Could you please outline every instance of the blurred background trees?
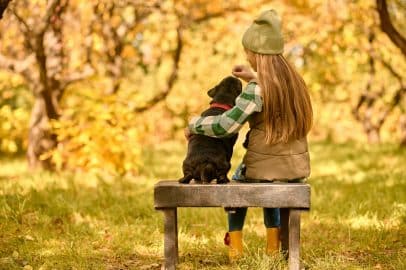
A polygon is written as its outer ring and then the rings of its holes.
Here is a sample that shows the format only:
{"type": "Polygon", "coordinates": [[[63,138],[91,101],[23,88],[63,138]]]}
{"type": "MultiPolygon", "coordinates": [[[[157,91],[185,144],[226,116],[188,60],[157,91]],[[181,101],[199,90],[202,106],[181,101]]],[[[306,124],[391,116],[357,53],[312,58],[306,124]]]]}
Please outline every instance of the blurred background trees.
{"type": "Polygon", "coordinates": [[[0,23],[0,151],[4,153],[26,152],[30,166],[52,169],[101,169],[117,173],[136,172],[142,162],[142,149],[169,140],[183,140],[182,130],[191,116],[197,114],[206,107],[209,100],[205,93],[211,86],[229,74],[233,65],[246,62],[240,38],[255,16],[265,9],[275,8],[282,16],[286,42],[285,56],[300,70],[309,86],[315,109],[315,125],[309,139],[339,141],[356,140],[368,143],[391,142],[406,143],[405,73],[406,2],[401,0],[347,1],[296,0],[292,1],[237,1],[177,0],[148,1],[126,0],[115,1],[101,0],[88,1],[66,0],[18,0],[10,3],[0,23]]]}

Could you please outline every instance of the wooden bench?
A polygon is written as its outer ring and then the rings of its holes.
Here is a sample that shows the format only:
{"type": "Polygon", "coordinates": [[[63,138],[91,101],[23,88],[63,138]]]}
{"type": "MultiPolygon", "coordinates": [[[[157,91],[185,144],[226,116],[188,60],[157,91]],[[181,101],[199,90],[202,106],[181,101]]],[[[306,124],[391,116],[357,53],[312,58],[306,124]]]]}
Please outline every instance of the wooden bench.
{"type": "Polygon", "coordinates": [[[180,184],[176,181],[161,181],[156,184],[154,188],[154,209],[163,211],[164,215],[164,253],[165,259],[164,268],[169,270],[176,269],[176,264],[178,260],[178,239],[177,216],[177,207],[254,207],[281,208],[281,248],[288,256],[289,270],[298,270],[300,263],[299,248],[300,250],[300,213],[310,209],[310,187],[308,184],[298,183],[231,183],[223,185],[213,184],[180,184]]]}

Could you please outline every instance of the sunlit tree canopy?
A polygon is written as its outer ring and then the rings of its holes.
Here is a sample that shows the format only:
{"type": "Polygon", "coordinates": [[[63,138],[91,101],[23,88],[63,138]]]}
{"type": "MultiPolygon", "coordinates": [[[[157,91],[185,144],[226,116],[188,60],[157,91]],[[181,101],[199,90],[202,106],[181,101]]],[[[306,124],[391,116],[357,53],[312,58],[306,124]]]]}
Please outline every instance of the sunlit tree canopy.
{"type": "Polygon", "coordinates": [[[282,17],[285,41],[285,55],[301,73],[309,87],[315,111],[314,127],[309,137],[313,140],[328,139],[338,141],[354,140],[375,143],[386,141],[406,143],[405,89],[406,59],[404,47],[406,34],[406,4],[403,0],[373,1],[322,1],[318,0],[296,1],[141,1],[124,0],[114,1],[20,0],[10,2],[0,23],[0,151],[10,153],[27,151],[29,163],[33,167],[82,169],[86,170],[99,169],[122,173],[138,171],[142,161],[142,150],[144,146],[170,140],[182,140],[183,130],[191,116],[199,114],[208,104],[207,90],[230,73],[233,65],[246,62],[241,40],[242,35],[258,12],[272,8],[276,9],[282,17]]]}

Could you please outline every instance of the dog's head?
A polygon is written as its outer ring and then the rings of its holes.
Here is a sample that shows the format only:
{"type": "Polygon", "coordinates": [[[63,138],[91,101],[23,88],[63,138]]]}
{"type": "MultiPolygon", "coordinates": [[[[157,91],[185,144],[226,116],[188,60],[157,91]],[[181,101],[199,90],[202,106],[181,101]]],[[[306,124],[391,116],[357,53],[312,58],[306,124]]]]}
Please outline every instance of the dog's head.
{"type": "Polygon", "coordinates": [[[213,88],[208,91],[208,95],[213,98],[211,103],[215,102],[227,104],[231,105],[235,105],[235,100],[237,96],[241,93],[242,89],[242,84],[240,80],[234,77],[230,76],[229,76],[224,79],[217,85],[213,88]]]}

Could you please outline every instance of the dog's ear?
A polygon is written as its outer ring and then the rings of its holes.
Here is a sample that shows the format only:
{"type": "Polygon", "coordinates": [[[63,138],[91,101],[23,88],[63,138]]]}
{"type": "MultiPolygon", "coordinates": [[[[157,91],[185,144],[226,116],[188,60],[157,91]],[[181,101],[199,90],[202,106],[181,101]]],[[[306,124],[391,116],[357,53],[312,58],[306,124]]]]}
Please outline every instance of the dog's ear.
{"type": "Polygon", "coordinates": [[[213,98],[216,94],[218,91],[218,87],[217,86],[211,89],[207,92],[208,95],[213,98]]]}

